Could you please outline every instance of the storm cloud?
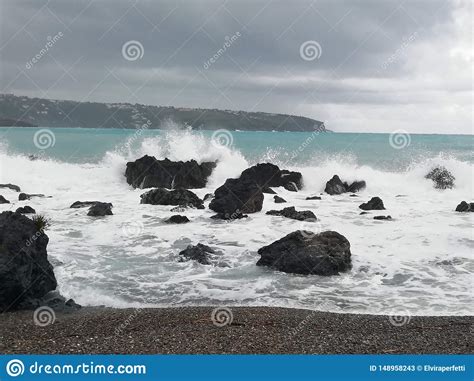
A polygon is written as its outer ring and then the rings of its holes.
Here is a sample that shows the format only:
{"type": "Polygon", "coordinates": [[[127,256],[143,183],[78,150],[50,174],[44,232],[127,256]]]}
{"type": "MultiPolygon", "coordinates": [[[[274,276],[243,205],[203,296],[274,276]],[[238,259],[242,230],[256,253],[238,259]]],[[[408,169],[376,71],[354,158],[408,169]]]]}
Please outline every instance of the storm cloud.
{"type": "Polygon", "coordinates": [[[335,131],[388,132],[401,129],[417,133],[472,133],[472,5],[470,1],[425,0],[421,1],[378,1],[374,0],[318,1],[118,1],[36,1],[6,0],[1,3],[0,55],[0,92],[56,99],[68,99],[82,101],[117,102],[284,113],[306,116],[325,121],[327,127],[335,131]]]}

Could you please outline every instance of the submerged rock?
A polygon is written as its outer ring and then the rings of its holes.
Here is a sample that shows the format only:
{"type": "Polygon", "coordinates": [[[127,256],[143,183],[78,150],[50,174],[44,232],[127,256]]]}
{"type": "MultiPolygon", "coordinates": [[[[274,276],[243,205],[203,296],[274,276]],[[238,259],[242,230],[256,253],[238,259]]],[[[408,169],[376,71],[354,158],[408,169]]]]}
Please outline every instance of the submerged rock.
{"type": "Polygon", "coordinates": [[[172,215],[171,217],[164,221],[165,223],[176,224],[181,224],[186,223],[191,221],[185,216],[179,215],[172,215]]]}
{"type": "Polygon", "coordinates": [[[319,200],[323,199],[319,196],[309,196],[311,197],[306,197],[306,200],[319,200]]]}
{"type": "Polygon", "coordinates": [[[190,245],[184,250],[178,254],[189,260],[194,260],[204,265],[209,265],[212,263],[212,259],[213,255],[217,254],[215,250],[208,246],[198,243],[196,246],[190,245]]]}
{"type": "Polygon", "coordinates": [[[10,189],[16,192],[20,192],[21,190],[19,186],[12,184],[0,184],[0,188],[5,188],[10,189]]]}
{"type": "Polygon", "coordinates": [[[6,199],[1,195],[0,196],[0,204],[9,204],[10,202],[10,201],[6,199]]]}
{"type": "Polygon", "coordinates": [[[287,201],[281,197],[276,195],[274,197],[274,202],[277,203],[286,203],[287,201]]]}
{"type": "Polygon", "coordinates": [[[441,166],[437,166],[430,171],[424,178],[431,179],[434,183],[435,189],[450,189],[454,187],[454,183],[455,177],[445,167],[441,166]]]}
{"type": "Polygon", "coordinates": [[[100,201],[76,201],[69,207],[72,208],[79,208],[90,207],[98,203],[100,203],[100,201]]]}
{"type": "Polygon", "coordinates": [[[466,201],[462,201],[456,208],[455,211],[458,212],[474,212],[474,203],[467,203],[466,201]]]}
{"type": "Polygon", "coordinates": [[[379,216],[374,216],[373,219],[376,220],[392,220],[392,217],[390,215],[386,216],[381,215],[379,216]]]}
{"type": "Polygon", "coordinates": [[[40,304],[39,300],[50,291],[54,290],[57,286],[53,268],[48,259],[46,250],[49,239],[43,230],[39,230],[35,222],[19,213],[9,211],[0,213],[0,311],[35,308],[40,304]]]}
{"type": "Polygon", "coordinates": [[[342,182],[338,175],[335,175],[326,183],[325,192],[331,195],[337,195],[342,194],[348,192],[354,193],[360,191],[366,187],[366,181],[356,181],[349,185],[347,182],[342,182]]]}
{"type": "Polygon", "coordinates": [[[373,197],[372,199],[367,202],[360,205],[359,208],[363,210],[385,210],[385,208],[382,200],[378,197],[373,197]]]}
{"type": "Polygon", "coordinates": [[[248,218],[248,215],[237,212],[235,212],[231,214],[225,213],[218,213],[210,217],[212,219],[218,219],[230,221],[244,218],[248,218]]]}
{"type": "Polygon", "coordinates": [[[109,215],[113,215],[112,210],[112,204],[110,203],[97,202],[91,207],[90,208],[87,215],[90,216],[96,217],[109,215]]]}
{"type": "Polygon", "coordinates": [[[301,221],[305,221],[309,220],[312,221],[316,221],[317,219],[313,212],[311,211],[297,211],[296,212],[295,207],[287,207],[281,210],[271,210],[266,212],[267,215],[280,216],[301,221]]]}
{"type": "Polygon", "coordinates": [[[47,197],[43,194],[32,194],[20,193],[18,199],[20,201],[29,200],[34,197],[47,197]]]}
{"type": "Polygon", "coordinates": [[[21,207],[17,208],[16,213],[25,214],[35,214],[36,212],[32,207],[28,206],[23,206],[25,207],[21,207]]]}
{"type": "Polygon", "coordinates": [[[214,162],[204,162],[199,164],[194,160],[184,162],[182,161],[158,160],[154,157],[146,155],[141,158],[133,162],[128,162],[126,166],[125,176],[128,184],[132,185],[135,188],[154,188],[154,187],[171,189],[178,188],[204,188],[208,178],[217,164],[214,162]]]}
{"type": "Polygon", "coordinates": [[[172,190],[168,190],[163,188],[158,188],[149,191],[141,195],[141,204],[164,205],[174,205],[183,207],[188,206],[200,209],[204,208],[203,202],[196,194],[191,191],[181,188],[172,190]]]}
{"type": "Polygon", "coordinates": [[[253,213],[261,211],[264,197],[261,188],[254,181],[248,180],[244,180],[240,179],[227,179],[224,184],[215,191],[215,197],[209,205],[209,208],[218,213],[231,215],[235,213],[253,213]]]}
{"type": "Polygon", "coordinates": [[[281,239],[276,241],[269,245],[261,248],[258,251],[261,257],[257,262],[257,266],[266,266],[283,272],[308,275],[336,275],[351,268],[351,260],[350,243],[345,237],[334,231],[328,231],[317,234],[307,231],[298,230],[289,234],[281,239]]]}

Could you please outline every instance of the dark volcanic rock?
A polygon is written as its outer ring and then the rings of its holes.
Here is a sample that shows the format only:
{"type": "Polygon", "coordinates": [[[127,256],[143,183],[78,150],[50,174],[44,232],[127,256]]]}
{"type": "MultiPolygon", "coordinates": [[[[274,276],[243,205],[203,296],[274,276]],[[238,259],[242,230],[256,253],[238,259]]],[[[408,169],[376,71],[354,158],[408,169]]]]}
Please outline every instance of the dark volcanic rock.
{"type": "Polygon", "coordinates": [[[20,193],[18,199],[20,201],[28,200],[34,197],[45,197],[45,195],[43,194],[32,194],[20,193]]]}
{"type": "Polygon", "coordinates": [[[172,190],[168,190],[163,188],[158,188],[149,191],[141,195],[141,204],[164,205],[174,205],[186,207],[188,206],[193,207],[200,209],[204,209],[203,201],[195,194],[191,191],[181,188],[172,190]]]}
{"type": "Polygon", "coordinates": [[[141,158],[133,162],[128,162],[125,173],[127,183],[131,185],[135,188],[146,188],[159,187],[171,189],[178,188],[204,188],[208,178],[217,164],[214,162],[206,162],[199,164],[194,160],[184,162],[180,161],[176,162],[166,159],[162,160],[158,160],[154,157],[146,155],[141,158]]]}
{"type": "Polygon", "coordinates": [[[262,192],[268,194],[276,194],[276,192],[272,189],[269,187],[264,187],[263,189],[262,187],[262,192]]]}
{"type": "Polygon", "coordinates": [[[285,170],[280,170],[278,166],[270,163],[262,163],[253,166],[243,171],[240,177],[241,180],[250,180],[266,190],[270,187],[288,186],[288,184],[293,183],[292,187],[296,187],[296,191],[302,188],[302,173],[285,170]]]}
{"type": "Polygon", "coordinates": [[[231,214],[225,213],[218,213],[210,217],[212,219],[218,219],[230,221],[233,220],[245,218],[248,218],[248,215],[237,212],[235,212],[231,214]]]}
{"type": "Polygon", "coordinates": [[[57,312],[71,312],[76,311],[82,307],[78,304],[72,299],[67,299],[63,296],[57,291],[51,291],[42,298],[41,304],[47,306],[51,308],[57,312]]]}
{"type": "Polygon", "coordinates": [[[69,207],[72,208],[79,208],[90,207],[98,203],[100,203],[100,201],[76,201],[69,207]]]}
{"type": "Polygon", "coordinates": [[[36,212],[32,207],[28,206],[23,206],[25,207],[21,207],[17,208],[16,213],[25,214],[35,214],[36,212]]]}
{"type": "Polygon", "coordinates": [[[458,212],[474,212],[474,203],[467,203],[466,201],[462,201],[456,208],[455,211],[458,212]]]}
{"type": "Polygon", "coordinates": [[[21,214],[8,211],[0,214],[0,311],[37,307],[41,298],[50,291],[55,289],[57,285],[52,265],[48,261],[46,248],[49,240],[44,231],[38,231],[36,223],[21,214]]]}
{"type": "Polygon", "coordinates": [[[360,191],[366,187],[366,181],[356,181],[349,185],[347,182],[342,182],[338,175],[335,175],[326,183],[325,192],[331,195],[337,195],[348,192],[354,193],[360,191]]]}
{"type": "Polygon", "coordinates": [[[454,182],[455,178],[444,166],[439,166],[432,169],[424,178],[431,179],[434,183],[435,188],[440,189],[450,189],[454,187],[454,182]]]}
{"type": "Polygon", "coordinates": [[[185,216],[179,215],[174,215],[164,221],[165,223],[176,224],[181,224],[186,223],[191,221],[185,216]]]}
{"type": "Polygon", "coordinates": [[[21,190],[19,186],[12,184],[0,184],[0,188],[5,188],[13,190],[13,191],[20,192],[21,190]]]}
{"type": "Polygon", "coordinates": [[[308,275],[310,274],[319,275],[336,275],[351,268],[351,260],[350,243],[345,237],[338,233],[333,231],[328,231],[317,234],[311,232],[298,230],[289,234],[281,239],[259,249],[258,253],[262,257],[257,261],[257,266],[267,266],[283,272],[308,275]]]}
{"type": "Polygon", "coordinates": [[[274,202],[277,203],[286,203],[287,201],[281,197],[276,195],[274,197],[274,202]]]}
{"type": "Polygon", "coordinates": [[[302,221],[310,220],[311,221],[316,221],[317,219],[313,212],[311,211],[297,211],[296,212],[295,207],[287,207],[281,210],[275,210],[267,211],[266,213],[267,215],[282,216],[288,218],[297,220],[302,221]]]}
{"type": "Polygon", "coordinates": [[[360,209],[365,210],[384,210],[385,208],[382,200],[378,197],[374,197],[366,203],[361,204],[359,207],[360,209]]]}
{"type": "Polygon", "coordinates": [[[11,202],[6,199],[1,195],[0,196],[0,204],[6,204],[11,202]]]}
{"type": "Polygon", "coordinates": [[[189,260],[194,260],[202,264],[206,265],[210,265],[211,263],[212,254],[216,254],[215,250],[208,246],[199,243],[195,246],[190,245],[185,249],[178,254],[189,260]]]}
{"type": "Polygon", "coordinates": [[[297,184],[293,182],[289,182],[283,186],[286,190],[293,192],[297,192],[299,188],[298,188],[297,184]]]}
{"type": "Polygon", "coordinates": [[[319,196],[309,196],[311,197],[306,197],[306,200],[319,200],[323,199],[319,196]]]}
{"type": "Polygon", "coordinates": [[[209,208],[219,213],[231,215],[235,213],[252,213],[261,211],[264,197],[261,188],[254,181],[248,180],[244,180],[240,179],[227,179],[225,183],[215,191],[215,197],[209,205],[209,208]]]}
{"type": "Polygon", "coordinates": [[[390,220],[393,218],[390,215],[386,216],[381,215],[379,216],[374,216],[373,219],[376,220],[390,220]]]}
{"type": "Polygon", "coordinates": [[[109,215],[113,215],[112,210],[112,204],[110,203],[97,202],[91,207],[90,208],[87,215],[90,216],[96,217],[109,215]]]}

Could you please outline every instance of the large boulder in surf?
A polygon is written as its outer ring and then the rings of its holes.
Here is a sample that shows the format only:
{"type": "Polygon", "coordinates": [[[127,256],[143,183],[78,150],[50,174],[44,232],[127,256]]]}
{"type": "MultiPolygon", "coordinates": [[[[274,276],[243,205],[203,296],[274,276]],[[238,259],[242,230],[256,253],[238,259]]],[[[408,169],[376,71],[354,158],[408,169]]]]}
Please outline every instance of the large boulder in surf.
{"type": "Polygon", "coordinates": [[[113,207],[111,203],[98,202],[89,208],[87,215],[89,216],[96,217],[97,217],[109,215],[113,215],[112,211],[112,207],[113,207]]]}
{"type": "Polygon", "coordinates": [[[295,190],[301,189],[303,185],[301,173],[286,170],[282,170],[276,165],[269,163],[261,163],[248,168],[241,173],[240,180],[251,181],[263,188],[265,193],[268,193],[268,187],[272,187],[289,186],[290,183],[295,190]]]}
{"type": "Polygon", "coordinates": [[[317,234],[307,231],[298,230],[289,234],[267,246],[260,248],[258,251],[261,257],[257,262],[257,266],[267,266],[274,269],[288,273],[311,275],[336,275],[351,268],[351,260],[350,243],[345,237],[334,231],[327,231],[317,234]]]}
{"type": "Polygon", "coordinates": [[[456,208],[455,211],[458,212],[474,212],[474,203],[467,203],[466,201],[462,201],[456,208]]]}
{"type": "Polygon", "coordinates": [[[127,163],[125,174],[127,182],[135,188],[151,188],[155,187],[171,189],[180,188],[204,188],[208,178],[217,164],[214,162],[204,162],[199,164],[194,160],[184,162],[182,161],[158,160],[154,157],[146,155],[136,161],[127,163]]]}
{"type": "Polygon", "coordinates": [[[52,265],[48,262],[47,251],[48,237],[37,223],[19,213],[8,211],[0,214],[0,311],[35,308],[40,304],[40,300],[49,292],[56,288],[57,284],[52,265]]]}
{"type": "Polygon", "coordinates": [[[168,190],[163,188],[158,188],[149,191],[141,195],[141,204],[164,205],[170,205],[186,207],[192,207],[200,209],[204,209],[203,201],[195,194],[191,191],[181,188],[172,190],[168,190]]]}
{"type": "Polygon", "coordinates": [[[194,246],[190,245],[184,250],[179,253],[179,255],[188,260],[194,260],[204,265],[208,265],[212,264],[212,259],[216,257],[219,254],[215,250],[208,246],[200,243],[194,246]]]}
{"type": "Polygon", "coordinates": [[[363,210],[385,210],[385,208],[382,200],[378,197],[373,197],[372,199],[367,202],[360,205],[359,208],[363,210]]]}
{"type": "Polygon", "coordinates": [[[215,191],[215,198],[209,203],[209,208],[223,215],[239,215],[243,213],[254,213],[260,211],[262,208],[264,197],[261,187],[256,183],[249,179],[245,180],[238,178],[240,179],[227,179],[224,184],[215,191]]]}
{"type": "Polygon", "coordinates": [[[335,175],[326,183],[325,192],[331,195],[337,195],[342,194],[348,192],[354,193],[364,189],[366,185],[365,181],[356,181],[349,185],[347,182],[342,182],[338,175],[335,175]]]}
{"type": "Polygon", "coordinates": [[[317,219],[315,215],[312,211],[306,210],[308,211],[296,211],[295,207],[291,206],[293,207],[287,207],[281,210],[271,210],[266,212],[267,215],[280,216],[281,216],[292,219],[302,221],[317,221],[317,219]]]}
{"type": "Polygon", "coordinates": [[[445,167],[441,166],[437,166],[430,171],[424,178],[431,179],[434,183],[434,187],[437,189],[450,189],[454,187],[454,183],[455,177],[445,167]]]}

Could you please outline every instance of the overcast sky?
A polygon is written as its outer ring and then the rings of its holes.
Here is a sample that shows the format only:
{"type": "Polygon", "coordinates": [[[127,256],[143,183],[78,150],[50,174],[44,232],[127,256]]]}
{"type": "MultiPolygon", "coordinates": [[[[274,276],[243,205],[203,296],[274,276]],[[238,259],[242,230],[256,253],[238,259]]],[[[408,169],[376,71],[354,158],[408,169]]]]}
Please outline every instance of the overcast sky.
{"type": "Polygon", "coordinates": [[[1,92],[55,99],[68,99],[84,101],[119,102],[286,113],[306,116],[325,121],[327,128],[337,131],[384,132],[401,129],[417,133],[472,133],[472,64],[472,1],[445,0],[403,1],[399,0],[291,1],[252,0],[226,1],[92,1],[2,0],[0,4],[1,92]]]}

